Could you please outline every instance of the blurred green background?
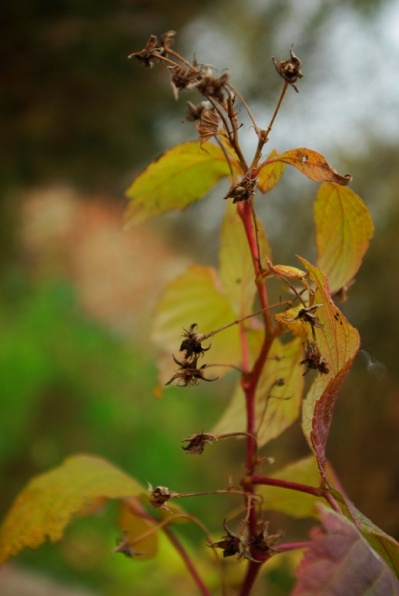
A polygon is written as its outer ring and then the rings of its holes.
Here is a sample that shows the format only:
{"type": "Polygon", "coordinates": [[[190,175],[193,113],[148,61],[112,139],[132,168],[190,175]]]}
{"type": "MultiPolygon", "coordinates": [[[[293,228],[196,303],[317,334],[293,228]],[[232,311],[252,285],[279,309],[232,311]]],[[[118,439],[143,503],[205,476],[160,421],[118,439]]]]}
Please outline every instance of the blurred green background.
{"type": "MultiPolygon", "coordinates": [[[[233,380],[226,378],[217,388],[169,389],[160,400],[153,395],[156,382],[155,351],[150,342],[151,312],[163,284],[193,260],[216,264],[217,234],[222,206],[216,195],[180,214],[173,214],[127,233],[123,232],[124,191],[135,174],[164,149],[180,141],[197,137],[184,118],[185,96],[175,103],[164,69],[146,70],[126,56],[142,47],[151,33],[178,30],[176,48],[188,56],[230,71],[233,82],[250,102],[261,125],[269,121],[281,86],[269,57],[286,58],[292,42],[304,65],[299,95],[290,92],[278,117],[269,146],[281,151],[303,145],[319,151],[341,172],[354,174],[353,188],[365,200],[375,220],[376,236],[343,310],[360,331],[364,352],[359,356],[339,398],[329,444],[329,456],[350,497],[362,511],[385,530],[399,539],[399,470],[396,454],[399,448],[399,369],[397,362],[399,278],[398,263],[399,82],[399,9],[395,1],[261,0],[183,0],[20,1],[2,6],[0,14],[0,107],[1,111],[0,208],[0,514],[4,512],[28,479],[74,453],[87,452],[106,457],[143,482],[166,485],[180,492],[219,487],[221,475],[240,473],[241,445],[215,447],[213,458],[187,458],[179,446],[182,438],[211,427],[227,400],[233,380]]],[[[23,588],[24,569],[40,572],[57,582],[60,595],[65,584],[70,595],[84,589],[102,595],[194,593],[178,559],[165,548],[154,562],[138,563],[110,555],[116,539],[114,508],[97,519],[76,522],[62,543],[18,556],[19,594],[30,596],[33,579],[23,588]]],[[[278,262],[295,263],[295,253],[313,258],[312,201],[317,187],[294,172],[288,172],[278,190],[260,200],[259,209],[278,262]]],[[[218,535],[223,517],[236,502],[208,497],[184,503],[189,510],[200,515],[218,535]]],[[[307,452],[297,426],[266,450],[281,464],[307,452]]],[[[277,570],[270,574],[270,594],[290,593],[282,573],[277,570]]],[[[190,548],[202,550],[203,536],[182,529],[190,548]]],[[[255,139],[248,125],[245,140],[249,148],[255,139]]],[[[0,574],[4,592],[7,577],[0,574]]]]}

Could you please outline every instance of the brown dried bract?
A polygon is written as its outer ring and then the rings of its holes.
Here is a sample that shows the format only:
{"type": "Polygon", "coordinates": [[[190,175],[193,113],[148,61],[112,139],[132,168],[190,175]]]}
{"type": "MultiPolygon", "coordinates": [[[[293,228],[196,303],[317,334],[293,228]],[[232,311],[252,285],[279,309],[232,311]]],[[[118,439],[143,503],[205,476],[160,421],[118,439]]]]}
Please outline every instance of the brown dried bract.
{"type": "Polygon", "coordinates": [[[167,385],[171,384],[175,380],[177,380],[177,386],[184,387],[198,385],[202,381],[212,382],[217,380],[218,377],[210,379],[204,376],[204,371],[207,365],[205,364],[198,368],[197,366],[198,362],[198,356],[190,360],[179,361],[172,355],[174,361],[179,365],[179,369],[166,384],[167,385]]]}
{"type": "Polygon", "coordinates": [[[311,325],[313,338],[315,338],[315,328],[322,328],[323,324],[319,320],[316,314],[315,314],[318,308],[323,306],[323,304],[317,304],[306,307],[299,310],[296,316],[292,318],[285,318],[285,321],[290,322],[297,320],[301,320],[311,325]]]}
{"type": "Polygon", "coordinates": [[[150,502],[151,506],[155,508],[159,508],[168,509],[166,504],[171,498],[175,497],[179,493],[171,492],[168,487],[160,486],[156,487],[153,489],[151,485],[149,485],[150,495],[150,502]]]}
{"type": "Polygon", "coordinates": [[[270,535],[268,531],[269,527],[269,521],[262,523],[262,528],[258,534],[257,533],[255,537],[251,543],[251,546],[257,551],[262,554],[270,556],[276,552],[273,547],[282,536],[284,534],[281,532],[277,532],[276,534],[270,535]]]}
{"type": "Polygon", "coordinates": [[[193,122],[199,120],[200,120],[201,116],[202,113],[205,108],[204,104],[202,103],[195,105],[189,101],[187,103],[186,121],[193,122]]]}
{"type": "Polygon", "coordinates": [[[311,370],[318,370],[322,374],[329,374],[330,371],[326,359],[322,356],[318,347],[316,343],[308,341],[304,349],[304,354],[305,358],[298,364],[307,366],[304,375],[305,375],[311,370]]]}
{"type": "Polygon", "coordinates": [[[133,558],[137,556],[143,555],[145,553],[139,552],[134,550],[130,541],[128,537],[128,532],[125,530],[121,539],[117,543],[116,547],[113,550],[114,553],[120,553],[125,555],[126,557],[133,558]]]}
{"type": "Polygon", "coordinates": [[[300,92],[295,84],[297,80],[303,77],[303,73],[301,72],[302,62],[293,52],[293,46],[291,46],[290,51],[290,59],[280,61],[276,60],[274,56],[271,57],[278,73],[282,78],[294,88],[296,92],[300,92]]]}
{"type": "Polygon", "coordinates": [[[228,192],[223,198],[225,199],[223,200],[232,199],[234,204],[235,203],[243,201],[247,201],[252,198],[255,194],[257,182],[257,178],[252,178],[248,172],[242,179],[239,183],[231,187],[228,192]]]}
{"type": "Polygon", "coordinates": [[[196,333],[197,323],[192,323],[187,331],[185,328],[182,337],[184,338],[182,342],[179,350],[185,352],[185,359],[190,360],[194,356],[203,356],[205,352],[209,350],[211,346],[205,348],[200,344],[203,340],[204,334],[196,333]]]}
{"type": "Polygon", "coordinates": [[[196,433],[190,437],[182,440],[182,442],[187,442],[189,445],[181,447],[186,451],[187,455],[200,455],[203,453],[206,444],[211,444],[217,440],[216,436],[212,434],[200,433],[196,433]]]}
{"type": "Polygon", "coordinates": [[[219,548],[223,550],[223,557],[225,558],[237,555],[237,559],[240,561],[244,559],[249,560],[253,562],[260,562],[253,558],[250,552],[249,547],[250,545],[240,536],[235,534],[229,530],[226,524],[226,520],[224,520],[223,525],[226,532],[226,535],[219,541],[210,545],[213,548],[219,548]]]}
{"type": "Polygon", "coordinates": [[[220,116],[214,108],[209,109],[205,109],[201,112],[200,119],[196,123],[196,127],[200,135],[201,144],[207,142],[214,136],[218,134],[220,121],[220,116]]]}
{"type": "Polygon", "coordinates": [[[206,69],[202,68],[202,75],[197,82],[194,83],[195,88],[203,95],[208,98],[216,99],[219,103],[224,103],[224,88],[228,80],[228,73],[224,73],[219,77],[215,77],[211,68],[206,69]]]}
{"type": "Polygon", "coordinates": [[[139,52],[135,52],[128,56],[129,58],[133,57],[140,61],[146,68],[151,68],[157,60],[158,56],[165,56],[165,49],[168,49],[173,43],[176,32],[171,30],[162,35],[159,43],[157,36],[152,34],[143,49],[139,52]]]}

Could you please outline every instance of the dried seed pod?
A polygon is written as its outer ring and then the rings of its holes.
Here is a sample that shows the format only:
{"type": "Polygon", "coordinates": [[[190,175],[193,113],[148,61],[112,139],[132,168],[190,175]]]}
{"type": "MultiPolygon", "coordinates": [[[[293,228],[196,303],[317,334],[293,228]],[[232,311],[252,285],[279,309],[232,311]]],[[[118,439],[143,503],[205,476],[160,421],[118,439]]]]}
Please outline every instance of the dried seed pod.
{"type": "Polygon", "coordinates": [[[278,61],[272,55],[272,59],[278,73],[282,78],[294,88],[296,92],[300,92],[295,84],[297,80],[303,77],[303,73],[301,72],[302,62],[293,52],[293,46],[291,46],[290,51],[290,59],[278,61]]]}

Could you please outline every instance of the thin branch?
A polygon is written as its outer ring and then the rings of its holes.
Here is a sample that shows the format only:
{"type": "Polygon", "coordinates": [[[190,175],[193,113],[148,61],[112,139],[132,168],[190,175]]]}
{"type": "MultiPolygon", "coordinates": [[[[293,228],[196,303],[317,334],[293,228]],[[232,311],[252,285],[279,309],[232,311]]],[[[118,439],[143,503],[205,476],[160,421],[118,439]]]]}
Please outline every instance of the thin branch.
{"type": "Polygon", "coordinates": [[[260,130],[252,113],[247,103],[243,97],[234,86],[229,83],[226,83],[226,87],[228,87],[240,100],[247,113],[251,120],[253,125],[257,135],[258,133],[259,135],[259,130],[260,130]]]}

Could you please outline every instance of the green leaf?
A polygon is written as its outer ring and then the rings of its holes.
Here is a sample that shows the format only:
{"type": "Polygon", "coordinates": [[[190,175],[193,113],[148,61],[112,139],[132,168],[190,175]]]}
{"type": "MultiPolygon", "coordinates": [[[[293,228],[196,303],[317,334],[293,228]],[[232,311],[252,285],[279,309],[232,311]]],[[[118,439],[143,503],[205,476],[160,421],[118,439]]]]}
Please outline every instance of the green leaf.
{"type": "Polygon", "coordinates": [[[265,193],[273,189],[279,182],[285,170],[285,164],[280,161],[273,161],[278,155],[277,150],[273,150],[265,161],[259,167],[257,174],[258,181],[257,186],[262,193],[265,193]]]}
{"type": "Polygon", "coordinates": [[[60,540],[66,527],[74,515],[86,510],[100,499],[120,499],[136,495],[146,494],[146,490],[132,478],[105,460],[87,455],[80,455],[68,459],[60,466],[31,480],[15,500],[5,518],[0,529],[0,563],[13,556],[25,548],[35,549],[48,539],[53,542],[60,540]]]}
{"type": "Polygon", "coordinates": [[[323,156],[315,151],[305,148],[296,148],[280,154],[275,160],[283,162],[293,166],[310,179],[317,182],[331,181],[345,186],[351,182],[352,176],[348,174],[342,176],[327,162],[323,156]]]}
{"type": "Polygon", "coordinates": [[[374,228],[370,214],[366,206],[360,198],[349,187],[343,187],[333,183],[324,183],[319,187],[314,207],[314,213],[316,229],[316,241],[318,254],[317,265],[328,276],[331,292],[335,293],[351,281],[361,265],[363,257],[368,248],[374,232],[374,228]]]}
{"type": "MultiPolygon", "coordinates": [[[[283,345],[279,340],[275,339],[260,378],[256,395],[256,418],[259,422],[257,430],[259,447],[278,436],[295,421],[299,414],[301,400],[303,388],[303,379],[302,372],[298,364],[302,356],[302,344],[298,339],[283,345]],[[281,378],[284,384],[278,383],[281,378]]],[[[238,431],[245,431],[246,423],[245,399],[242,388],[238,386],[228,407],[212,432],[216,434],[238,431]]]]}
{"type": "Polygon", "coordinates": [[[126,196],[130,199],[126,214],[126,220],[131,223],[137,223],[157,215],[176,209],[182,209],[194,202],[204,197],[219,179],[230,175],[230,169],[221,148],[210,143],[188,142],[176,146],[162,154],[157,160],[153,162],[141,173],[135,179],[126,192],[126,196]]]}
{"type": "MultiPolygon", "coordinates": [[[[271,510],[286,514],[295,518],[316,517],[316,512],[314,507],[316,502],[323,502],[324,500],[309,494],[285,488],[272,486],[259,486],[258,491],[264,498],[263,508],[267,510],[271,510]]],[[[320,486],[321,479],[315,455],[311,455],[288,465],[274,474],[270,474],[270,478],[294,482],[314,487],[316,488],[320,486]]]]}
{"type": "Polygon", "coordinates": [[[322,594],[327,596],[339,594],[370,595],[380,596],[399,594],[399,582],[383,559],[372,549],[353,524],[349,522],[346,518],[322,505],[317,505],[323,525],[323,529],[318,528],[312,531],[312,542],[310,546],[305,552],[297,570],[298,580],[293,592],[293,596],[318,596],[322,594]]]}
{"type": "MultiPolygon", "coordinates": [[[[250,313],[252,308],[256,291],[254,266],[244,227],[235,204],[227,203],[226,213],[222,224],[219,257],[220,276],[224,290],[234,312],[238,317],[242,317],[250,313]]],[[[271,255],[271,250],[261,222],[257,220],[258,238],[262,263],[266,263],[267,258],[271,255]]]]}
{"type": "MultiPolygon", "coordinates": [[[[197,322],[199,333],[207,333],[214,330],[235,320],[236,316],[229,302],[225,296],[220,280],[215,269],[205,266],[193,265],[183,274],[168,284],[155,310],[153,333],[153,339],[163,353],[159,361],[160,381],[164,385],[173,374],[176,365],[171,358],[173,353],[178,360],[182,332],[192,324],[197,322]]],[[[204,363],[211,363],[239,365],[241,361],[241,346],[238,326],[235,325],[209,339],[209,344],[213,347],[204,355],[204,363]]],[[[221,367],[212,369],[212,375],[219,376],[229,370],[221,367]]],[[[205,341],[204,346],[209,345],[205,341]]]]}
{"type": "Polygon", "coordinates": [[[309,273],[309,279],[315,283],[316,287],[313,303],[322,305],[317,309],[317,316],[322,327],[315,330],[318,347],[322,356],[326,358],[329,374],[318,375],[314,381],[303,403],[303,412],[302,427],[306,438],[318,461],[320,471],[324,479],[328,482],[325,471],[326,457],[325,450],[335,402],[339,391],[349,371],[360,345],[360,339],[357,330],[353,328],[332,301],[326,277],[320,270],[309,263],[304,258],[299,258],[309,273]]]}

